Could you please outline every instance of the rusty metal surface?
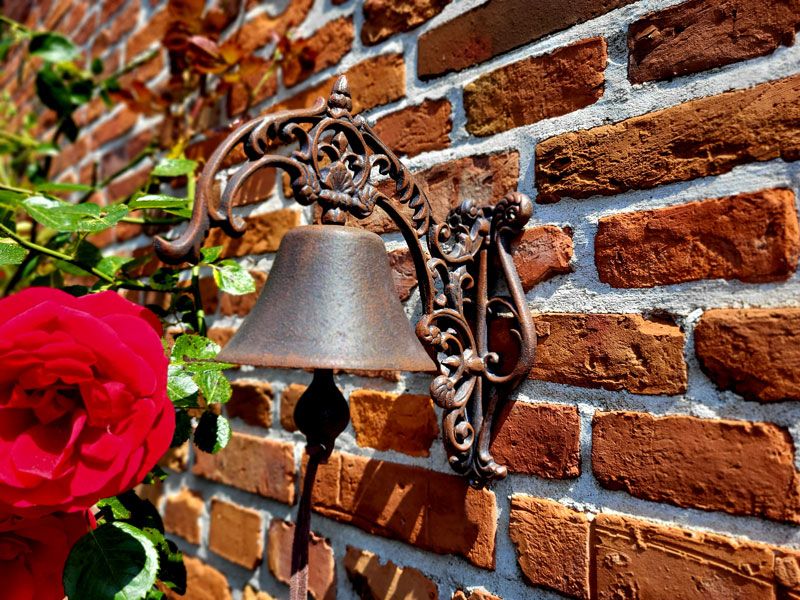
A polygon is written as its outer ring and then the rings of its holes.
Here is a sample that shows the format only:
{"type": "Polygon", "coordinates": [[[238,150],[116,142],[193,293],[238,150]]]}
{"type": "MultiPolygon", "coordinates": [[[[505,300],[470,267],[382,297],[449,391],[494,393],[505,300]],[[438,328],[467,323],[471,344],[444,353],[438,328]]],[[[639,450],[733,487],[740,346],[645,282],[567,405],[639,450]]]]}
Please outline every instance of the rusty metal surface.
{"type": "Polygon", "coordinates": [[[349,227],[318,225],[295,228],[285,235],[261,295],[243,324],[218,356],[220,361],[271,367],[374,370],[435,371],[437,367],[419,342],[397,296],[387,254],[382,239],[374,233],[349,227]]]}
{"type": "MultiPolygon", "coordinates": [[[[532,215],[532,204],[524,194],[511,193],[494,206],[479,206],[469,201],[452,210],[443,224],[433,220],[428,200],[411,173],[374,133],[363,117],[354,114],[346,79],[339,77],[327,102],[320,98],[313,107],[260,117],[240,126],[214,151],[199,179],[193,217],[186,231],[174,241],[156,239],[156,251],[165,262],[195,261],[210,227],[221,227],[232,236],[242,234],[246,222],[232,213],[233,199],[247,178],[264,167],[280,168],[288,174],[295,201],[303,205],[320,205],[322,223],[343,224],[348,214],[362,220],[379,207],[397,224],[415,262],[423,313],[415,332],[436,359],[438,373],[431,385],[431,396],[443,410],[443,436],[451,467],[479,487],[506,475],[506,469],[495,462],[489,451],[493,420],[512,390],[533,366],[536,338],[532,320],[508,245],[532,215]],[[215,196],[212,186],[225,160],[241,143],[248,159],[228,181],[221,196],[215,196]],[[506,330],[503,347],[492,348],[489,330],[498,323],[506,330]],[[279,144],[297,143],[298,148],[288,156],[269,153],[279,144]],[[387,196],[376,188],[377,178],[388,178],[396,184],[387,196]]],[[[391,286],[391,273],[379,274],[363,260],[368,250],[351,248],[339,254],[335,269],[353,259],[355,265],[335,277],[323,267],[300,268],[312,260],[334,269],[333,263],[303,247],[303,257],[282,259],[293,251],[280,252],[268,282],[280,276],[275,288],[275,300],[262,298],[221,357],[234,362],[292,367],[340,367],[348,354],[347,368],[375,368],[387,358],[379,353],[392,352],[398,361],[385,368],[406,368],[417,361],[409,347],[395,352],[385,345],[388,321],[395,323],[380,304],[367,304],[363,296],[382,294],[378,279],[391,286]],[[300,330],[307,329],[325,338],[329,331],[339,331],[333,322],[300,315],[298,305],[318,303],[351,327],[351,332],[376,339],[360,346],[335,344],[336,333],[316,347],[300,330]],[[289,288],[314,290],[312,295],[287,298],[289,288]],[[286,320],[267,315],[273,302],[280,305],[286,320]],[[284,268],[295,272],[277,273],[278,263],[285,260],[284,268]],[[300,284],[298,279],[309,275],[319,280],[300,284]],[[399,354],[409,353],[401,364],[399,354]]]]}

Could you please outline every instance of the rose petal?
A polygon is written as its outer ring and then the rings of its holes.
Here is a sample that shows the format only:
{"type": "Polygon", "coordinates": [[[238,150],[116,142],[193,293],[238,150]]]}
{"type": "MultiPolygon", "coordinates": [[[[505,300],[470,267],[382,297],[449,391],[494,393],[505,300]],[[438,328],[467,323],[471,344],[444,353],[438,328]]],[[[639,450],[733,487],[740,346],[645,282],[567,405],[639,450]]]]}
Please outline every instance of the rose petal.
{"type": "Polygon", "coordinates": [[[107,291],[96,294],[89,295],[78,298],[75,305],[81,309],[99,318],[111,315],[126,315],[143,319],[149,323],[159,338],[163,335],[163,329],[160,321],[152,311],[128,300],[113,291],[107,291]]]}
{"type": "Polygon", "coordinates": [[[58,289],[43,287],[30,287],[0,300],[0,325],[6,321],[23,313],[29,309],[46,302],[55,303],[56,305],[69,306],[75,303],[75,298],[69,294],[58,289]]]}
{"type": "Polygon", "coordinates": [[[19,434],[12,447],[12,459],[17,471],[38,475],[44,477],[52,477],[60,465],[69,458],[73,451],[73,445],[82,429],[87,417],[83,412],[77,412],[50,425],[38,424],[19,434]]]}

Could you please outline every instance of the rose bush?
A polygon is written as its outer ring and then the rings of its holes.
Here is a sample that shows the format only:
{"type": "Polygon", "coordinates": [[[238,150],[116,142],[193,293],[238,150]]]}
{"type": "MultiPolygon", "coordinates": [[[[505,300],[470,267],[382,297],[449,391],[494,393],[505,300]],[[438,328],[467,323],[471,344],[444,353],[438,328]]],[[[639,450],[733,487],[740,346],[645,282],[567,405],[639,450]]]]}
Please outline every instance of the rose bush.
{"type": "Polygon", "coordinates": [[[76,541],[94,527],[94,519],[89,511],[53,514],[37,519],[23,519],[14,516],[0,519],[0,581],[2,585],[2,597],[17,600],[62,600],[64,593],[62,582],[62,570],[71,548],[76,541]]]}
{"type": "Polygon", "coordinates": [[[86,509],[100,499],[116,495],[137,485],[169,448],[175,426],[175,411],[167,395],[167,360],[161,343],[162,325],[150,311],[109,291],[77,298],[53,288],[30,288],[0,301],[0,498],[0,514],[32,515],[86,509]]]}

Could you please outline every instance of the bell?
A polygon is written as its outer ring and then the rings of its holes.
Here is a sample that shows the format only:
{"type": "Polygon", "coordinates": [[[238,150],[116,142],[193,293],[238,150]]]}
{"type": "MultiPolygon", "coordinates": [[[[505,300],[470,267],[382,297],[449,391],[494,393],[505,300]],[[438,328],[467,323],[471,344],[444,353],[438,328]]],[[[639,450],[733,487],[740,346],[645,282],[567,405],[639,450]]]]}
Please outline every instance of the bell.
{"type": "Polygon", "coordinates": [[[276,368],[436,371],[435,365],[418,340],[397,296],[387,255],[381,238],[374,233],[354,228],[334,225],[313,225],[293,229],[284,236],[264,288],[253,309],[218,357],[219,361],[276,368]]]}

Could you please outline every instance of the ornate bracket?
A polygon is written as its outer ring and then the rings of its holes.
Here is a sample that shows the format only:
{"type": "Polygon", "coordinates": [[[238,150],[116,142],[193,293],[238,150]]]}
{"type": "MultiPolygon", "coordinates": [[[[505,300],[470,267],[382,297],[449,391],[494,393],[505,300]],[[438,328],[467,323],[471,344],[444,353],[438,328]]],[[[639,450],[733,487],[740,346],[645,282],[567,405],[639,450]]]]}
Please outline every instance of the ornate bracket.
{"type": "Polygon", "coordinates": [[[494,415],[533,365],[536,334],[509,248],[510,240],[520,232],[532,214],[532,202],[522,193],[510,193],[493,206],[479,206],[468,200],[452,210],[443,224],[434,221],[428,199],[406,167],[376,135],[361,115],[351,115],[352,101],[345,76],[338,79],[327,102],[320,97],[312,108],[280,112],[242,124],[216,149],[205,166],[198,183],[193,215],[187,229],[174,241],[156,238],[156,252],[166,263],[196,262],[210,227],[221,227],[232,236],[241,235],[247,224],[232,212],[233,199],[244,181],[264,167],[277,167],[288,173],[294,197],[301,205],[319,204],[322,223],[343,224],[349,215],[362,220],[379,207],[397,224],[412,254],[417,274],[423,313],[415,331],[436,358],[441,373],[431,382],[431,396],[443,410],[443,436],[451,467],[479,487],[506,475],[506,468],[496,463],[489,450],[494,415]],[[247,159],[228,180],[220,197],[213,193],[213,183],[224,161],[242,143],[247,159]],[[490,327],[502,326],[505,341],[502,348],[490,348],[490,327]],[[288,156],[269,153],[279,145],[297,143],[299,147],[288,156]],[[377,185],[387,179],[395,185],[388,194],[377,185]]]}

